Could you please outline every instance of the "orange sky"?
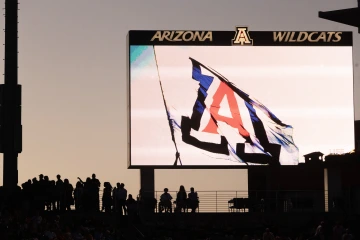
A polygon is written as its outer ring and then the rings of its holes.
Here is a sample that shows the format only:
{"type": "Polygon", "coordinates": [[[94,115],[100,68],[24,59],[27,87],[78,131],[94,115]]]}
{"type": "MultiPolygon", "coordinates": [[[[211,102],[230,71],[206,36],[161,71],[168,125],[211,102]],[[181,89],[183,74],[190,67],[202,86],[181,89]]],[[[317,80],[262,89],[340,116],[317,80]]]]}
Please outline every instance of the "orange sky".
{"type": "MultiPolygon", "coordinates": [[[[234,30],[235,25],[247,25],[254,30],[328,30],[345,31],[357,29],[319,19],[316,11],[355,7],[357,0],[285,1],[281,0],[265,1],[246,0],[242,1],[228,0],[226,5],[223,1],[189,0],[176,1],[154,0],[109,0],[105,1],[87,0],[65,0],[59,1],[37,0],[21,0],[19,7],[19,81],[23,88],[23,152],[19,157],[19,183],[43,173],[53,179],[59,173],[74,183],[77,177],[85,178],[95,172],[101,181],[124,182],[130,193],[136,194],[139,188],[139,170],[127,170],[126,140],[126,35],[129,29],[185,29],[234,30]]],[[[156,189],[167,187],[171,190],[183,183],[187,189],[192,185],[199,190],[247,190],[246,170],[215,170],[211,171],[179,170],[162,170],[156,172],[156,189]]],[[[355,63],[359,62],[360,35],[355,33],[355,63]]],[[[357,66],[355,77],[355,89],[359,88],[359,69],[357,66]]],[[[4,19],[0,17],[0,24],[4,27],[4,19]]],[[[360,112],[356,111],[356,119],[360,119],[360,112]]],[[[0,184],[2,184],[2,167],[0,173],[0,184]]],[[[4,40],[4,35],[1,31],[0,40],[4,40]]],[[[360,96],[356,96],[356,102],[360,101],[360,96]]]]}

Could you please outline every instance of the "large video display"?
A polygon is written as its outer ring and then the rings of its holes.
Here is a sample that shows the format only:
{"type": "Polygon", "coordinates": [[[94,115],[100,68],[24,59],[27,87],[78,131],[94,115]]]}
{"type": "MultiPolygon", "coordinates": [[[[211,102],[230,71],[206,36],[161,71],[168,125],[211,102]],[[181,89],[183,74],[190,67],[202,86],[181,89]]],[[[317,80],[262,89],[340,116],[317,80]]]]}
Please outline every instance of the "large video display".
{"type": "Polygon", "coordinates": [[[226,46],[206,44],[192,45],[183,42],[140,45],[129,43],[130,109],[130,166],[198,166],[202,167],[217,166],[285,165],[296,165],[304,161],[303,155],[319,151],[326,155],[336,150],[349,151],[354,149],[353,73],[352,60],[352,47],[327,44],[309,46],[305,44],[279,45],[273,44],[257,45],[254,37],[254,44],[236,46],[232,43],[226,46]]]}

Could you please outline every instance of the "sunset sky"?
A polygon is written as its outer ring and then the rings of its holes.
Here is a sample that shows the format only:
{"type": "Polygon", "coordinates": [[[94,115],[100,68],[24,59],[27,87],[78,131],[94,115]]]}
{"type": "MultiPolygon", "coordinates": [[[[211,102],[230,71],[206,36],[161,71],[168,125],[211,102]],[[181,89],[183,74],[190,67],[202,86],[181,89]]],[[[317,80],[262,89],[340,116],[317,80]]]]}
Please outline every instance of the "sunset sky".
{"type": "MultiPolygon", "coordinates": [[[[360,51],[360,36],[357,29],[318,18],[318,11],[356,7],[357,0],[318,0],[291,1],[277,0],[266,1],[260,0],[229,0],[225,1],[187,0],[178,1],[170,0],[105,0],[63,0],[59,1],[39,0],[21,0],[19,7],[19,82],[23,87],[22,123],[23,127],[23,152],[19,156],[19,184],[42,173],[54,179],[57,173],[75,184],[77,176],[83,179],[96,173],[101,182],[110,181],[113,185],[117,182],[124,182],[129,192],[136,195],[139,188],[139,170],[127,170],[127,148],[126,76],[126,35],[129,30],[187,29],[192,30],[234,30],[235,25],[245,25],[250,27],[250,31],[291,30],[307,30],[354,31],[355,97],[356,104],[360,99],[360,73],[359,69],[360,51]]],[[[198,190],[247,190],[247,177],[246,170],[156,170],[156,190],[166,187],[174,191],[183,183],[187,189],[194,187],[198,190]]],[[[360,120],[360,111],[355,110],[355,118],[360,120]]],[[[0,185],[2,185],[2,164],[0,164],[0,185]]],[[[1,32],[0,40],[4,42],[4,33],[1,32]]],[[[0,18],[0,24],[4,27],[4,18],[0,18]]]]}

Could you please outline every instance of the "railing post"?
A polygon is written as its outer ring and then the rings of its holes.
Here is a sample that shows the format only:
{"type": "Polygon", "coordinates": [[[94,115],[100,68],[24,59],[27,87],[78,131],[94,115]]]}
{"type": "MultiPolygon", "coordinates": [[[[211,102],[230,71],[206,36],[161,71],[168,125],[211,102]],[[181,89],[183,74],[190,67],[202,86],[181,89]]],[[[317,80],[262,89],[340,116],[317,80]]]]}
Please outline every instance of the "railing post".
{"type": "Polygon", "coordinates": [[[313,206],[312,204],[313,210],[312,208],[313,212],[317,212],[318,207],[317,204],[318,206],[316,199],[317,201],[317,194],[315,193],[318,193],[314,191],[313,194],[312,198],[312,202],[313,206]]]}
{"type": "Polygon", "coordinates": [[[347,209],[345,209],[349,212],[351,212],[351,204],[352,206],[351,201],[351,188],[348,188],[347,192],[346,190],[347,194],[347,201],[346,199],[347,203],[347,209]]]}
{"type": "Polygon", "coordinates": [[[279,206],[278,192],[277,190],[275,193],[276,208],[276,212],[279,212],[279,207],[278,204],[279,206]]]}
{"type": "Polygon", "coordinates": [[[216,214],[217,212],[217,190],[216,192],[216,214]]]}
{"type": "Polygon", "coordinates": [[[158,200],[157,191],[154,192],[154,193],[156,201],[155,210],[156,213],[160,212],[159,211],[159,207],[158,209],[159,204],[158,200]]]}

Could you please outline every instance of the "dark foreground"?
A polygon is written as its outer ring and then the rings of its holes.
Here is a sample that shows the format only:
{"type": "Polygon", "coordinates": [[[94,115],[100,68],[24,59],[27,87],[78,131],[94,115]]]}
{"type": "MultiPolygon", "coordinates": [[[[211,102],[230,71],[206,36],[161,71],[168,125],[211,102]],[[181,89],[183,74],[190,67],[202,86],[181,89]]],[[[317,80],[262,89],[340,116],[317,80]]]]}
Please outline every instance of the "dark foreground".
{"type": "Polygon", "coordinates": [[[103,240],[130,239],[134,240],[139,239],[192,239],[196,240],[205,239],[261,239],[265,229],[269,228],[278,239],[306,239],[314,235],[315,230],[321,221],[325,222],[325,233],[328,239],[332,239],[334,225],[339,221],[345,228],[349,228],[356,239],[358,227],[360,223],[360,217],[355,215],[339,213],[217,213],[203,213],[155,214],[143,213],[136,216],[120,216],[115,213],[87,213],[67,212],[59,215],[55,212],[45,212],[39,216],[34,216],[25,220],[15,214],[1,216],[2,224],[2,233],[0,239],[9,239],[13,240],[20,239],[67,239],[72,240],[95,239],[103,240]]]}

